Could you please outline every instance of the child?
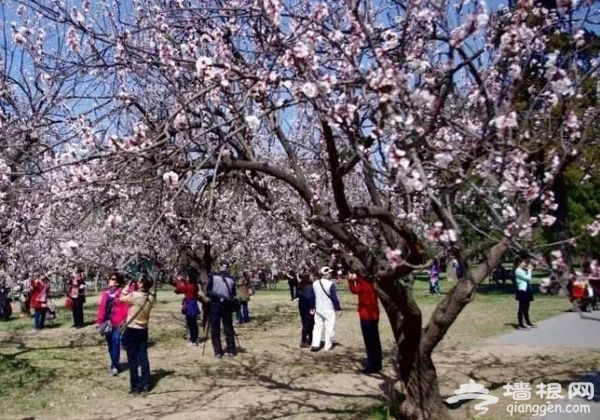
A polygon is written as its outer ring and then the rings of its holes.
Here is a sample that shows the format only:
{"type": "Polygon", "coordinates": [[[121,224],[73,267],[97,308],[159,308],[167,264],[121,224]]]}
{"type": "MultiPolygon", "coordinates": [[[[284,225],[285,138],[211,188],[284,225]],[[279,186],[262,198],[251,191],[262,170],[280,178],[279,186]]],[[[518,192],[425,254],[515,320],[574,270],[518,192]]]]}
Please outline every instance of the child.
{"type": "Polygon", "coordinates": [[[429,275],[430,285],[429,290],[430,294],[440,294],[439,279],[439,273],[440,275],[439,265],[437,259],[435,259],[429,268],[429,275]]]}

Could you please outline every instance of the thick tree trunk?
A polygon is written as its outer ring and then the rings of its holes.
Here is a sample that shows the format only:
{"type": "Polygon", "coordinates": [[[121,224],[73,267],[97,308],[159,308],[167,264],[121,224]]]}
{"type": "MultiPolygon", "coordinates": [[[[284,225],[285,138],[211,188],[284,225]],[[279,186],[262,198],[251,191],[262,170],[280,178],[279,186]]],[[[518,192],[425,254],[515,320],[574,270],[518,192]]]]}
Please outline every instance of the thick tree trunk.
{"type": "Polygon", "coordinates": [[[440,304],[436,308],[426,329],[423,330],[422,314],[413,296],[408,284],[392,278],[376,277],[374,284],[391,325],[397,345],[399,382],[401,385],[404,398],[398,410],[402,419],[414,420],[445,419],[450,417],[440,394],[437,373],[431,357],[434,349],[463,309],[473,297],[477,287],[499,262],[502,255],[509,247],[503,242],[492,247],[488,252],[484,261],[463,276],[440,304]]]}
{"type": "Polygon", "coordinates": [[[402,393],[404,397],[398,409],[402,419],[416,420],[443,419],[448,417],[448,413],[440,395],[437,374],[430,354],[422,350],[422,315],[407,286],[393,281],[388,281],[374,284],[377,290],[388,316],[397,345],[397,364],[402,393]]]}
{"type": "Polygon", "coordinates": [[[409,376],[401,376],[402,391],[405,397],[399,408],[401,419],[415,420],[444,419],[450,417],[442,400],[439,389],[437,373],[431,357],[417,350],[413,363],[409,366],[402,366],[402,362],[399,363],[401,371],[405,371],[409,376]]]}

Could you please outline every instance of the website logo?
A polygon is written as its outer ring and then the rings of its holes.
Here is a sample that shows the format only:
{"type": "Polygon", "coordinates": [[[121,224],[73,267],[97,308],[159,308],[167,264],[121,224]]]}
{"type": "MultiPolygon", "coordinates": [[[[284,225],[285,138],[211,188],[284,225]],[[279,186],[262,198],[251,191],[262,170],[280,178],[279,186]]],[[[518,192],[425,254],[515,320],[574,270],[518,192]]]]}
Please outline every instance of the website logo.
{"type": "Polygon", "coordinates": [[[489,394],[489,390],[482,385],[470,380],[468,384],[461,384],[459,388],[453,391],[455,395],[445,400],[449,405],[463,400],[467,400],[480,399],[484,401],[475,404],[474,409],[482,412],[477,414],[475,417],[485,414],[490,409],[486,406],[498,403],[499,398],[488,394],[489,394]]]}

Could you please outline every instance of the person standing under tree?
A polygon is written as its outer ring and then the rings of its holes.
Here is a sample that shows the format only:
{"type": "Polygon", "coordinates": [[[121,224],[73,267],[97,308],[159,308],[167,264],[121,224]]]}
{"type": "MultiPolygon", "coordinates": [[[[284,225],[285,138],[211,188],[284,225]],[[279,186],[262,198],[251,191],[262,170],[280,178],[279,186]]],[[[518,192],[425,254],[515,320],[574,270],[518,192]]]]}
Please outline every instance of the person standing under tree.
{"type": "Polygon", "coordinates": [[[367,357],[361,372],[365,374],[376,373],[380,371],[382,366],[382,352],[378,327],[379,315],[378,297],[376,292],[372,283],[365,278],[355,273],[350,273],[348,276],[349,290],[358,297],[358,310],[362,335],[365,346],[367,357]]]}
{"type": "Polygon", "coordinates": [[[291,298],[290,301],[291,301],[295,300],[298,296],[298,279],[296,274],[294,270],[289,270],[286,274],[286,276],[288,283],[291,298]]]}
{"type": "Polygon", "coordinates": [[[430,282],[429,291],[430,294],[439,294],[440,292],[439,280],[440,272],[439,265],[437,259],[434,259],[428,271],[429,275],[429,284],[430,282]]]}
{"type": "Polygon", "coordinates": [[[108,286],[100,295],[96,320],[97,327],[101,329],[105,323],[110,323],[111,328],[106,330],[104,334],[107,344],[110,361],[110,370],[113,376],[118,375],[120,362],[121,334],[121,325],[125,322],[128,312],[128,306],[120,300],[124,279],[120,273],[114,273],[109,277],[108,286]]]}
{"type": "Polygon", "coordinates": [[[34,327],[37,332],[44,328],[47,309],[47,301],[49,297],[50,291],[49,278],[44,275],[40,275],[39,277],[35,278],[31,281],[30,292],[30,305],[34,310],[34,327]]]}
{"type": "Polygon", "coordinates": [[[515,271],[515,276],[517,289],[515,298],[518,302],[518,313],[517,311],[518,327],[519,330],[527,330],[531,327],[537,327],[531,323],[529,315],[530,302],[534,300],[533,295],[533,291],[531,286],[532,270],[532,266],[530,258],[526,253],[522,253],[515,261],[516,268],[515,271]]]}
{"type": "Polygon", "coordinates": [[[175,288],[174,293],[185,295],[182,301],[182,314],[185,315],[187,328],[189,333],[189,346],[198,346],[198,338],[199,334],[198,319],[200,312],[198,301],[198,295],[199,289],[197,284],[191,280],[189,276],[180,275],[176,277],[174,284],[175,288]]]}
{"type": "Polygon", "coordinates": [[[233,311],[230,304],[236,297],[236,283],[234,278],[227,271],[229,267],[229,263],[223,262],[220,267],[220,272],[212,273],[209,277],[207,288],[207,294],[210,300],[209,318],[210,332],[215,357],[219,358],[223,356],[232,357],[236,355],[235,336],[233,325],[233,311]],[[226,341],[226,352],[223,354],[220,331],[221,323],[222,323],[226,341]]]}
{"type": "Polygon", "coordinates": [[[311,308],[315,308],[315,296],[310,276],[308,273],[303,273],[299,275],[300,280],[297,293],[298,299],[298,305],[302,326],[300,347],[309,347],[312,342],[312,336],[314,325],[314,316],[311,312],[311,308]]]}
{"type": "Polygon", "coordinates": [[[320,348],[320,342],[323,337],[324,343],[323,351],[329,351],[333,346],[333,341],[335,334],[335,327],[336,311],[341,315],[341,306],[337,294],[335,285],[331,280],[334,272],[330,267],[326,266],[320,269],[321,278],[312,283],[315,296],[315,307],[310,311],[314,316],[314,326],[312,340],[311,351],[318,351],[320,348]]]}
{"type": "Polygon", "coordinates": [[[250,298],[254,295],[255,292],[250,280],[250,276],[249,272],[245,271],[242,276],[238,281],[237,291],[236,292],[240,303],[240,307],[237,311],[236,315],[238,323],[248,323],[250,319],[248,306],[250,298]]]}
{"type": "Polygon", "coordinates": [[[76,328],[80,328],[84,327],[84,315],[83,308],[85,301],[85,293],[86,285],[82,270],[79,269],[71,274],[67,285],[67,294],[73,301],[72,309],[73,323],[72,327],[76,328]]]}
{"type": "Polygon", "coordinates": [[[28,318],[31,316],[30,309],[30,283],[28,280],[28,274],[25,274],[24,278],[18,281],[15,287],[14,292],[19,302],[20,318],[28,318]]]}
{"type": "Polygon", "coordinates": [[[124,288],[119,300],[129,305],[127,320],[125,324],[126,328],[123,334],[123,344],[126,350],[130,374],[130,394],[137,394],[150,391],[150,366],[148,356],[148,329],[151,310],[155,300],[154,296],[149,293],[153,283],[144,273],[139,281],[139,289],[130,293],[129,284],[124,288]]]}

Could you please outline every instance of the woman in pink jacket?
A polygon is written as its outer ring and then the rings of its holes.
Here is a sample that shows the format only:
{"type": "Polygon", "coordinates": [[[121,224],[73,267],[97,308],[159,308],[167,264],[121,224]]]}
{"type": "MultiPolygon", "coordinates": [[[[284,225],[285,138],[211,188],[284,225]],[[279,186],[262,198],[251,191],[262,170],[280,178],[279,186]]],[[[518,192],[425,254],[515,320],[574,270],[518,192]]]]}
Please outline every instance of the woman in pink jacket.
{"type": "Polygon", "coordinates": [[[124,282],[123,276],[119,273],[115,273],[110,276],[107,289],[103,291],[100,295],[96,322],[101,334],[105,335],[106,340],[111,363],[110,368],[111,373],[115,376],[119,374],[119,366],[121,339],[121,334],[120,327],[125,321],[127,316],[128,308],[127,304],[119,300],[124,282]]]}

